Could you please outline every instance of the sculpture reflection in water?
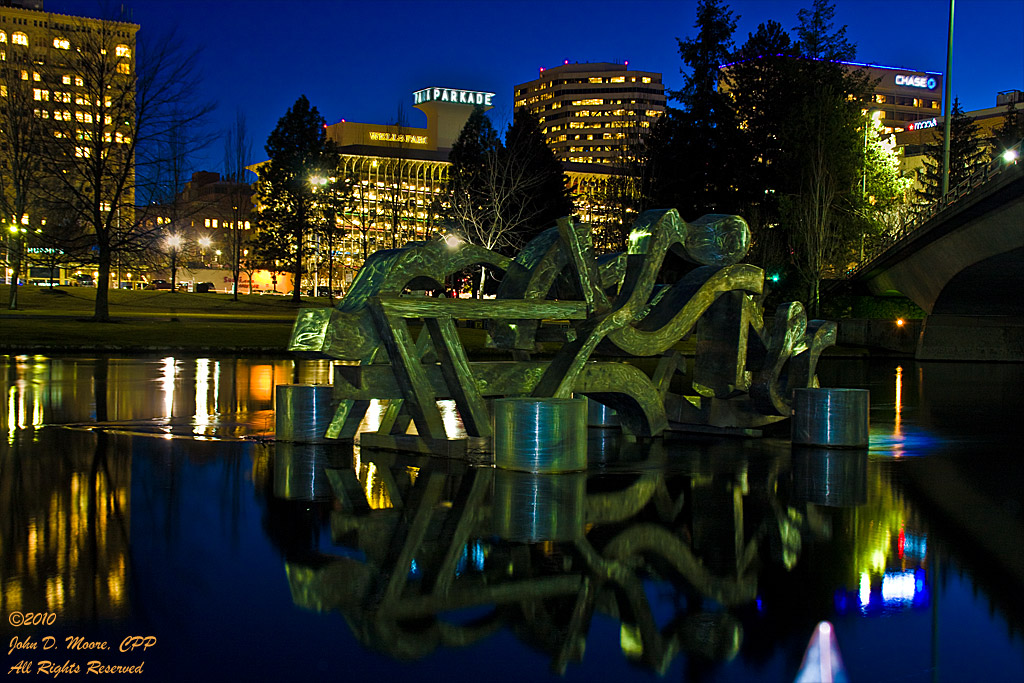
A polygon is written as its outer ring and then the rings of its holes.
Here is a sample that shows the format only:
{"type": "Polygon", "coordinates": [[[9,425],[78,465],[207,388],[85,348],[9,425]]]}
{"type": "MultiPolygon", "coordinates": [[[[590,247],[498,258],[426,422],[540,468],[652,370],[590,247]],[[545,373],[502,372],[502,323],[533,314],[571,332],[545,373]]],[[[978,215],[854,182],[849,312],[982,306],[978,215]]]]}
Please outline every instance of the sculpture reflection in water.
{"type": "MultiPolygon", "coordinates": [[[[319,612],[338,611],[363,645],[401,659],[421,659],[440,647],[464,647],[506,627],[531,646],[548,654],[556,673],[582,658],[595,614],[618,621],[623,654],[640,665],[663,673],[681,651],[700,661],[724,661],[737,655],[743,639],[742,616],[756,610],[759,572],[794,567],[806,534],[815,532],[803,506],[791,507],[777,492],[789,488],[788,449],[754,458],[737,456],[736,443],[686,447],[658,440],[639,443],[607,434],[591,444],[591,458],[605,462],[604,473],[532,474],[469,465],[461,461],[338,446],[278,444],[274,467],[274,503],[268,509],[268,526],[287,548],[286,570],[294,602],[319,612]],[[319,514],[328,516],[334,549],[313,541],[298,549],[296,538],[316,536],[295,531],[293,514],[309,515],[311,501],[322,501],[319,514]],[[649,595],[672,596],[652,606],[649,595]],[[666,620],[665,604],[675,606],[666,620]]],[[[802,478],[821,476],[805,468],[802,478]]]]}
{"type": "Polygon", "coordinates": [[[492,423],[486,397],[566,398],[581,393],[616,411],[623,431],[636,436],[658,436],[671,427],[746,431],[789,417],[792,390],[815,385],[815,367],[821,350],[835,342],[835,323],[808,320],[801,303],[781,305],[767,326],[760,303],[765,277],[760,267],[739,263],[748,250],[751,233],[739,216],[708,215],[688,224],[672,209],[643,213],[630,232],[626,253],[595,256],[589,227],[565,218],[530,242],[513,260],[475,245],[438,240],[375,253],[368,259],[346,297],[334,308],[303,309],[295,322],[289,349],[300,354],[354,362],[335,366],[334,392],[339,405],[326,435],[332,438],[353,438],[372,398],[390,402],[373,443],[387,447],[414,423],[418,436],[429,443],[449,439],[436,401],[453,398],[469,437],[491,437],[492,423]],[[448,276],[478,265],[503,273],[495,299],[475,300],[402,295],[404,291],[440,289],[448,276]],[[485,321],[490,344],[508,359],[470,362],[453,320],[485,321]],[[676,345],[691,338],[696,342],[692,363],[683,358],[676,345]],[[423,321],[420,335],[414,340],[409,323],[423,321]]]}

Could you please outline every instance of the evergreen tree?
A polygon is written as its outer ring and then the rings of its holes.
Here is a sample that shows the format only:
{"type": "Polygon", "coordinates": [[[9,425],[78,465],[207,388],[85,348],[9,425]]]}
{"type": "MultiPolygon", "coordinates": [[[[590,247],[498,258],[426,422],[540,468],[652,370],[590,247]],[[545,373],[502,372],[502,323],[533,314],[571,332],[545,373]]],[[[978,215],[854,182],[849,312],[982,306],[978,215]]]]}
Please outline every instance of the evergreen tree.
{"type": "Polygon", "coordinates": [[[303,94],[286,112],[268,138],[265,148],[270,161],[260,167],[257,192],[261,208],[256,217],[257,226],[284,238],[290,249],[288,258],[293,276],[293,301],[298,302],[301,295],[301,279],[303,271],[306,241],[317,222],[317,202],[315,177],[328,177],[338,168],[339,158],[335,145],[326,138],[326,124],[315,107],[311,107],[307,98],[303,94]]]}
{"type": "Polygon", "coordinates": [[[524,108],[515,111],[513,121],[505,136],[505,154],[512,158],[517,158],[526,176],[533,179],[529,191],[523,193],[521,200],[525,205],[525,215],[529,216],[529,220],[521,229],[519,238],[524,244],[547,228],[552,227],[557,219],[572,214],[573,206],[567,191],[566,179],[561,164],[545,141],[536,117],[524,108]]]}
{"type": "Polygon", "coordinates": [[[1020,143],[1024,136],[1024,116],[1021,112],[1017,110],[1014,102],[1010,101],[1002,124],[994,130],[996,138],[997,152],[1000,154],[1020,143]]]}
{"type": "MultiPolygon", "coordinates": [[[[494,183],[493,170],[504,148],[498,135],[482,107],[477,107],[470,115],[449,154],[450,167],[447,191],[455,224],[478,226],[484,232],[495,225],[494,206],[492,187],[494,183]]],[[[512,235],[498,235],[492,234],[479,236],[478,242],[489,248],[511,244],[512,235]]]]}
{"type": "Polygon", "coordinates": [[[696,37],[677,41],[680,56],[689,69],[685,74],[683,88],[671,95],[683,105],[683,114],[679,116],[672,147],[685,167],[681,169],[682,177],[672,179],[676,185],[673,205],[678,208],[683,216],[692,218],[710,212],[726,212],[735,207],[735,190],[731,178],[733,162],[732,153],[737,147],[735,135],[737,127],[730,99],[719,90],[720,66],[728,61],[732,51],[732,38],[738,18],[719,0],[699,0],[697,8],[696,37]]]}
{"type": "Polygon", "coordinates": [[[807,88],[798,79],[800,65],[795,58],[797,53],[789,36],[778,22],[768,21],[760,25],[739,50],[736,63],[730,68],[731,94],[740,124],[739,136],[741,141],[736,166],[737,185],[741,194],[741,203],[738,210],[746,219],[752,230],[753,241],[751,258],[773,274],[779,272],[788,258],[789,251],[786,236],[779,228],[779,197],[793,189],[788,184],[791,178],[786,169],[785,131],[795,110],[793,104],[804,96],[807,88]]]}
{"type": "MultiPolygon", "coordinates": [[[[985,164],[988,146],[981,136],[979,128],[972,117],[967,116],[961,108],[957,97],[951,108],[950,127],[949,177],[948,188],[950,192],[985,164]]],[[[919,177],[921,188],[918,192],[919,203],[927,205],[941,199],[944,158],[944,145],[945,135],[943,125],[936,128],[935,141],[927,146],[923,172],[919,177]]]]}
{"type": "Polygon", "coordinates": [[[829,0],[814,0],[811,9],[801,9],[798,13],[798,26],[794,29],[798,36],[797,46],[800,54],[809,59],[829,61],[851,61],[856,55],[856,46],[846,41],[846,26],[833,30],[833,19],[835,11],[834,3],[829,0]]]}

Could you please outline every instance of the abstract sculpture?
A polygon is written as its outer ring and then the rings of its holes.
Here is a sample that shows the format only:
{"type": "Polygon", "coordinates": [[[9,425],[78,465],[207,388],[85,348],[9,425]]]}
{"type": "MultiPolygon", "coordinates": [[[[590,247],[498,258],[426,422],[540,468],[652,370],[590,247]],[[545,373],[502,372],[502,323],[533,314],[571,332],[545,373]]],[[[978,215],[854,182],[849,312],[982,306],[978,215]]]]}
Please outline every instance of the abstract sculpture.
{"type": "Polygon", "coordinates": [[[432,443],[448,438],[436,401],[453,399],[469,437],[491,436],[487,397],[565,398],[581,394],[615,410],[624,433],[653,438],[668,429],[747,432],[788,417],[793,390],[815,385],[815,365],[822,349],[835,343],[835,323],[808,320],[801,303],[784,303],[767,324],[762,313],[763,269],[740,262],[749,248],[750,231],[739,216],[709,215],[687,224],[674,209],[643,212],[630,232],[625,253],[595,256],[589,227],[565,218],[527,244],[513,260],[476,245],[432,241],[374,253],[366,262],[347,295],[335,308],[302,309],[296,320],[289,349],[297,353],[352,362],[335,366],[334,391],[338,406],[327,437],[353,438],[372,398],[389,401],[377,434],[405,435],[411,420],[420,438],[432,443]],[[448,276],[476,265],[504,273],[495,299],[475,300],[413,296],[402,292],[440,288],[448,276]],[[484,320],[493,346],[506,352],[507,360],[470,361],[456,329],[455,320],[484,320]],[[695,339],[694,357],[689,363],[676,346],[691,337],[695,339]],[[659,283],[666,273],[683,269],[690,269],[670,284],[659,283]],[[410,322],[424,324],[416,340],[410,331],[410,322]]]}

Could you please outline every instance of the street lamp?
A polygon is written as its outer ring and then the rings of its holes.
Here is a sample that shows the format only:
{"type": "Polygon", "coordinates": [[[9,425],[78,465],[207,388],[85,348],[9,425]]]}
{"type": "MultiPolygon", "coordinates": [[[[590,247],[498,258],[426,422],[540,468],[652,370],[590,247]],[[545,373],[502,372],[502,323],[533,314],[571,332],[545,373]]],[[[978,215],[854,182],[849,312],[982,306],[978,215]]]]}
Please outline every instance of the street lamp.
{"type": "Polygon", "coordinates": [[[205,252],[211,245],[212,241],[209,236],[202,236],[197,241],[201,249],[201,259],[204,266],[206,265],[205,256],[205,252]]]}
{"type": "Polygon", "coordinates": [[[166,237],[165,243],[171,257],[171,291],[176,292],[176,277],[177,259],[178,253],[183,243],[182,236],[172,233],[166,237]]]}

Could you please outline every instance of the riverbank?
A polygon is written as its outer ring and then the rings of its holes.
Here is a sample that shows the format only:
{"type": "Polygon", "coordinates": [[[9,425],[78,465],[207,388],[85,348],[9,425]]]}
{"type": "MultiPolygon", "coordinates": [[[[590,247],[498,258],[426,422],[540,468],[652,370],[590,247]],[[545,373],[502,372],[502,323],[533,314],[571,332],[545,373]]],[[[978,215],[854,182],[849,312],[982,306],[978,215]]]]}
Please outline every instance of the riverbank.
{"type": "Polygon", "coordinates": [[[0,299],[5,307],[0,313],[0,352],[16,353],[37,352],[121,352],[142,353],[164,351],[254,353],[279,353],[286,349],[297,310],[302,307],[327,306],[328,300],[307,298],[298,306],[289,297],[269,295],[239,295],[237,302],[228,294],[201,294],[181,292],[110,290],[109,295],[110,322],[91,321],[94,312],[96,289],[84,287],[50,289],[32,286],[21,286],[17,310],[7,310],[9,286],[1,286],[0,299]]]}
{"type": "MultiPolygon", "coordinates": [[[[50,289],[28,285],[20,288],[18,310],[0,309],[0,353],[114,353],[137,354],[158,353],[285,354],[296,314],[300,308],[331,305],[327,298],[304,298],[298,306],[285,296],[244,294],[235,302],[230,294],[201,294],[181,292],[110,290],[109,297],[110,322],[102,323],[90,321],[94,311],[96,288],[83,287],[50,289]]],[[[478,329],[462,329],[460,334],[471,356],[487,355],[485,331],[478,329]]],[[[860,357],[868,355],[866,348],[840,347],[825,350],[827,356],[860,357]]],[[[5,307],[9,294],[9,286],[0,286],[0,300],[5,307]]],[[[691,340],[682,344],[680,350],[689,356],[694,352],[691,340]]]]}

